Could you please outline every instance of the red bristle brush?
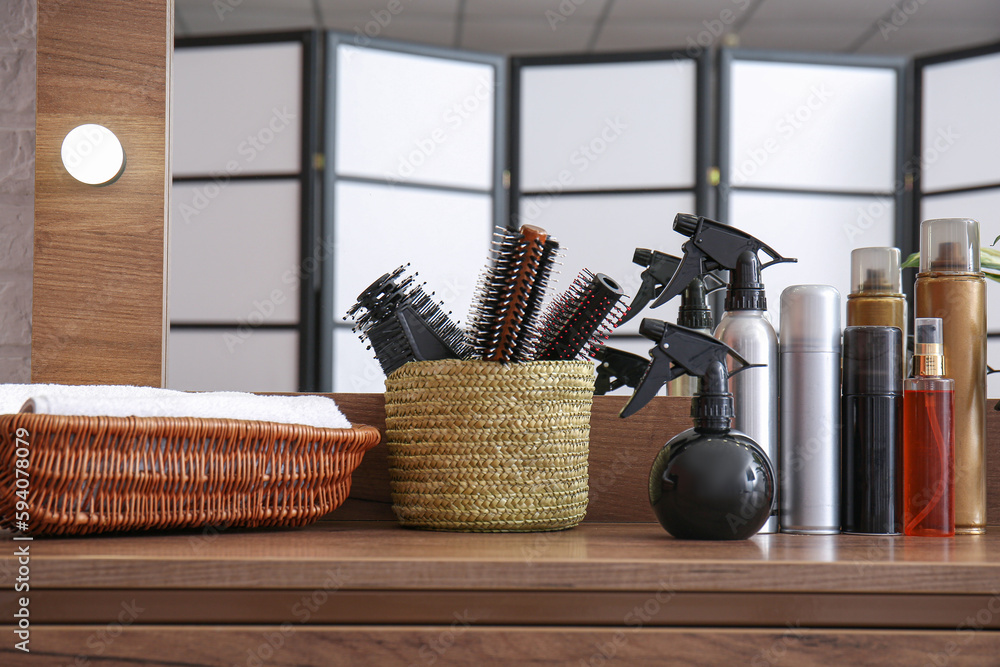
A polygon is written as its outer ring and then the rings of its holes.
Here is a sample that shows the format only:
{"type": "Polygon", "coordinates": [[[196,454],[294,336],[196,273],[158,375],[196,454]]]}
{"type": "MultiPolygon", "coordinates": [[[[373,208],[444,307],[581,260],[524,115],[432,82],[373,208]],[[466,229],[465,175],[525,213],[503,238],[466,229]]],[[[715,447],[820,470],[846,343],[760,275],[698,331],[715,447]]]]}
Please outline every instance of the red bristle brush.
{"type": "Polygon", "coordinates": [[[624,296],[623,291],[617,283],[605,274],[594,274],[585,269],[577,277],[569,288],[555,299],[546,310],[542,320],[542,327],[536,360],[562,360],[583,359],[594,356],[594,348],[604,342],[624,315],[627,309],[621,302],[624,296]]]}
{"type": "Polygon", "coordinates": [[[537,335],[536,323],[541,304],[558,248],[558,243],[540,228],[524,224],[519,231],[498,228],[495,232],[490,264],[481,278],[470,319],[474,349],[478,358],[501,362],[516,362],[530,360],[534,354],[537,335]]]}

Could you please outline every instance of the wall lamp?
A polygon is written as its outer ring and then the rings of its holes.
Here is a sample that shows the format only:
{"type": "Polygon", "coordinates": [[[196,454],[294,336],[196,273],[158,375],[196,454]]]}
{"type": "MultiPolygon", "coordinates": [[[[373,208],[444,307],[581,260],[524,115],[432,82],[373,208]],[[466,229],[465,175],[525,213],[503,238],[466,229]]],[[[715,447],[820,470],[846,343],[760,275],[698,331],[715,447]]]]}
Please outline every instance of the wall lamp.
{"type": "Polygon", "coordinates": [[[72,177],[83,183],[94,186],[107,186],[118,180],[125,170],[126,158],[121,142],[113,132],[104,126],[96,124],[84,124],[76,127],[67,134],[62,143],[61,156],[64,167],[72,177]]]}

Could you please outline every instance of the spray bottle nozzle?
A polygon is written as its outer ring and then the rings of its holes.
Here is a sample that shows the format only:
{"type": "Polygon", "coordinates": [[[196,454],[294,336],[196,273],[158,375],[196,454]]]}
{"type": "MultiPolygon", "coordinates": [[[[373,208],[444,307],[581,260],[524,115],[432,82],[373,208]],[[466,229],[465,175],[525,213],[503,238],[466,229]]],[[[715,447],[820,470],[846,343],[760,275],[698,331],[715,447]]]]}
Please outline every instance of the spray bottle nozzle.
{"type": "Polygon", "coordinates": [[[680,265],[653,304],[655,308],[681,293],[693,278],[717,269],[735,270],[740,253],[748,251],[756,254],[762,250],[770,260],[761,264],[761,269],[782,262],[797,262],[795,258],[786,258],[758,239],[742,231],[707,218],[690,214],[677,214],[673,224],[674,230],[690,238],[682,246],[684,255],[680,265]]]}
{"type": "Polygon", "coordinates": [[[682,261],[680,258],[659,251],[643,248],[636,248],[633,257],[633,263],[647,268],[641,274],[641,285],[628,309],[626,314],[620,321],[618,326],[628,321],[637,315],[663,288],[668,283],[682,261]]]}
{"type": "Polygon", "coordinates": [[[639,333],[643,336],[655,342],[659,343],[666,331],[668,323],[663,321],[650,318],[643,318],[640,324],[639,333]]]}
{"type": "Polygon", "coordinates": [[[683,235],[691,237],[696,233],[699,222],[699,215],[679,213],[675,217],[673,224],[673,229],[683,235]]]}
{"type": "Polygon", "coordinates": [[[650,249],[642,248],[636,248],[633,257],[632,262],[640,266],[649,267],[652,261],[654,252],[658,252],[650,249]]]}
{"type": "Polygon", "coordinates": [[[759,367],[761,364],[751,364],[726,344],[704,333],[659,320],[644,318],[640,325],[640,333],[657,343],[650,351],[651,360],[642,379],[632,397],[619,416],[625,418],[637,412],[648,403],[664,384],[685,373],[702,379],[702,401],[709,399],[731,400],[726,383],[728,378],[748,368],[759,367]],[[730,372],[726,370],[726,356],[731,356],[739,367],[730,372]]]}

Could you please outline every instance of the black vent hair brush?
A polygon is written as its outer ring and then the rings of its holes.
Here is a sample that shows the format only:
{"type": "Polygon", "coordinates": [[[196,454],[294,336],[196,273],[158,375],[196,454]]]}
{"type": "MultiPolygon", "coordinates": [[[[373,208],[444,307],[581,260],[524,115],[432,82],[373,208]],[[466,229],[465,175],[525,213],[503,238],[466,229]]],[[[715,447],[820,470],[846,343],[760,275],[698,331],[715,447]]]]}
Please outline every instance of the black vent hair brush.
{"type": "Polygon", "coordinates": [[[623,317],[627,309],[621,302],[624,296],[622,288],[613,280],[603,273],[594,274],[584,268],[569,288],[553,300],[543,316],[537,360],[568,360],[594,357],[596,350],[607,338],[623,317]]]}
{"type": "Polygon", "coordinates": [[[540,307],[559,248],[558,243],[543,230],[532,225],[524,225],[517,231],[497,227],[495,231],[490,261],[480,280],[470,319],[472,342],[476,356],[482,360],[505,362],[529,361],[533,358],[538,334],[536,326],[541,311],[540,307]]]}
{"type": "Polygon", "coordinates": [[[416,274],[412,276],[404,275],[408,265],[400,267],[390,274],[385,274],[363,291],[346,315],[355,321],[353,329],[364,342],[366,338],[386,376],[408,361],[471,357],[472,352],[467,337],[467,333],[451,320],[450,313],[444,311],[442,304],[433,300],[415,280],[416,274]]]}

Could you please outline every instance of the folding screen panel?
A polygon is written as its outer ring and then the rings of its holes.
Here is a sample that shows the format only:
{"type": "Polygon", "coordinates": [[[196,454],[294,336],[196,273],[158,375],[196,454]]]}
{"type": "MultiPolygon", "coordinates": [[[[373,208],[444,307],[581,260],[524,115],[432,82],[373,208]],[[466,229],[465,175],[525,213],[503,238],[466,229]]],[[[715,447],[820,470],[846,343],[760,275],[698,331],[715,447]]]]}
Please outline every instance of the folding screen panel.
{"type": "Polygon", "coordinates": [[[230,38],[178,39],[173,60],[174,96],[173,181],[169,298],[171,329],[168,351],[167,385],[177,389],[214,390],[294,391],[315,389],[315,317],[318,276],[316,201],[318,193],[312,147],[315,143],[316,45],[312,34],[297,33],[230,38]]]}
{"type": "Polygon", "coordinates": [[[506,203],[503,193],[503,138],[505,59],[497,56],[372,40],[360,47],[353,36],[329,34],[327,44],[326,113],[326,158],[324,247],[330,249],[325,258],[320,354],[321,386],[341,392],[382,392],[384,377],[372,354],[342,319],[360,292],[383,274],[407,263],[464,324],[479,273],[486,259],[493,227],[505,219],[506,203]]]}
{"type": "MultiPolygon", "coordinates": [[[[676,52],[586,56],[514,58],[512,64],[511,144],[511,225],[536,224],[558,238],[563,250],[562,266],[549,288],[553,296],[567,287],[581,269],[605,273],[621,284],[630,301],[639,288],[642,268],[631,262],[635,247],[646,247],[677,254],[683,238],[672,231],[672,220],[678,212],[709,214],[705,174],[709,155],[707,62],[676,52]]],[[[638,335],[639,316],[617,329],[609,344],[645,355],[652,343],[638,335]]],[[[642,315],[670,320],[675,319],[677,306],[672,303],[642,315]]]]}
{"type": "Polygon", "coordinates": [[[912,243],[900,232],[906,189],[901,167],[907,146],[904,127],[905,62],[895,59],[822,56],[724,49],[720,66],[720,156],[719,219],[760,237],[784,256],[799,258],[799,264],[779,264],[763,273],[772,320],[777,326],[780,292],[789,285],[804,283],[832,284],[840,291],[844,304],[850,289],[850,250],[860,247],[897,246],[907,253],[912,243]]]}
{"type": "MultiPolygon", "coordinates": [[[[970,217],[980,221],[982,246],[989,246],[1000,233],[1000,128],[996,120],[1000,117],[1000,43],[989,47],[935,56],[916,60],[917,97],[917,147],[914,162],[919,168],[916,191],[918,219],[912,222],[915,230],[920,220],[947,217],[970,217]]],[[[989,333],[988,360],[993,367],[1000,365],[1000,285],[987,281],[987,324],[989,333]]],[[[1000,375],[989,377],[988,396],[1000,396],[1000,375]]]]}

